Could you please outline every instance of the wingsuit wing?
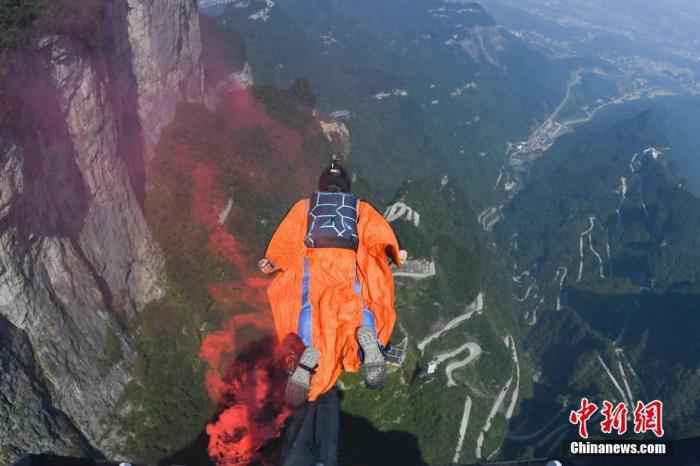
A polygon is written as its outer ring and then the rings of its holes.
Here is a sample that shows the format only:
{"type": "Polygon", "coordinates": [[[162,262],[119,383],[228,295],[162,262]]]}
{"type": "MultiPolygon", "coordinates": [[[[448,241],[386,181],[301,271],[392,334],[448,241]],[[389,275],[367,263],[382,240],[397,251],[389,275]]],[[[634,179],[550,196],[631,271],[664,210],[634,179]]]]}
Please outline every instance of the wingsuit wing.
{"type": "Polygon", "coordinates": [[[357,254],[358,270],[363,282],[363,300],[374,313],[377,331],[379,339],[383,345],[387,344],[391,336],[396,321],[395,300],[395,287],[392,273],[388,259],[392,259],[395,264],[399,264],[399,245],[395,233],[390,225],[378,211],[367,202],[360,202],[358,231],[360,235],[360,246],[357,254]]]}
{"type": "Polygon", "coordinates": [[[308,200],[300,200],[292,207],[275,232],[267,248],[266,257],[276,265],[280,270],[268,288],[268,298],[270,302],[278,338],[280,342],[290,333],[296,333],[302,296],[303,263],[306,250],[304,243],[304,238],[306,231],[308,200]]]}

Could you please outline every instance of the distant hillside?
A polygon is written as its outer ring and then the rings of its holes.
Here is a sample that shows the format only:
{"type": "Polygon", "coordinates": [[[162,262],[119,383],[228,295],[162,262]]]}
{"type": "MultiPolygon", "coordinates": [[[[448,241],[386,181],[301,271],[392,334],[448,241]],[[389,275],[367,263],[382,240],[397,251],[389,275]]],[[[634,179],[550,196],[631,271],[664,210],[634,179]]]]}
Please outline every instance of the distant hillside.
{"type": "MultiPolygon", "coordinates": [[[[688,191],[675,168],[676,149],[669,141],[666,105],[594,125],[562,139],[534,169],[530,186],[518,194],[504,212],[505,220],[495,230],[502,244],[511,244],[510,252],[517,267],[512,277],[518,284],[524,322],[532,329],[527,341],[542,370],[541,390],[552,400],[576,400],[583,395],[631,401],[658,398],[667,402],[667,431],[680,438],[699,432],[700,395],[694,382],[698,369],[696,335],[700,330],[698,270],[700,250],[696,232],[700,231],[700,200],[688,191]]],[[[548,407],[533,402],[517,421],[529,426],[535,412],[544,411],[555,417],[561,406],[550,402],[548,407]]]]}
{"type": "Polygon", "coordinates": [[[355,169],[362,173],[387,202],[406,176],[418,176],[429,173],[440,177],[448,169],[466,180],[465,190],[470,199],[480,207],[494,195],[488,179],[496,180],[506,147],[504,141],[524,138],[534,120],[541,119],[561,101],[571,64],[550,62],[503,29],[478,4],[446,3],[435,0],[420,2],[393,0],[389,2],[298,2],[286,0],[274,4],[263,17],[255,16],[268,5],[262,1],[229,3],[217,17],[217,22],[245,38],[256,82],[287,86],[298,77],[308,78],[319,99],[319,106],[323,111],[349,110],[352,115],[348,123],[353,131],[355,169]]]}

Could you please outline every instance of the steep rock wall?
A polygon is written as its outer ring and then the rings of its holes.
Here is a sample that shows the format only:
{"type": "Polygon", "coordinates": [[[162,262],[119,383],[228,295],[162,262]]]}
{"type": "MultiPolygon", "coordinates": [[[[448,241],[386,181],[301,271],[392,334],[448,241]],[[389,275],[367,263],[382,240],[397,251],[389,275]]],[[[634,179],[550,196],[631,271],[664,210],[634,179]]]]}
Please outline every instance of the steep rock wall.
{"type": "Polygon", "coordinates": [[[0,395],[0,425],[29,427],[10,429],[7,436],[0,435],[0,452],[9,458],[27,452],[53,451],[116,455],[122,439],[114,417],[130,407],[119,404],[125,386],[131,379],[131,365],[135,352],[126,325],[145,304],[161,296],[162,253],[150,234],[141,209],[146,163],[162,129],[173,117],[178,100],[202,100],[198,11],[194,0],[123,0],[110,3],[101,16],[103,37],[96,46],[66,35],[44,37],[17,59],[8,88],[19,103],[11,127],[0,128],[0,318],[14,339],[2,345],[3,378],[0,395]],[[13,402],[13,385],[27,388],[23,403],[13,402]],[[17,370],[31,360],[31,372],[17,370]],[[44,427],[31,429],[32,422],[44,427]]]}

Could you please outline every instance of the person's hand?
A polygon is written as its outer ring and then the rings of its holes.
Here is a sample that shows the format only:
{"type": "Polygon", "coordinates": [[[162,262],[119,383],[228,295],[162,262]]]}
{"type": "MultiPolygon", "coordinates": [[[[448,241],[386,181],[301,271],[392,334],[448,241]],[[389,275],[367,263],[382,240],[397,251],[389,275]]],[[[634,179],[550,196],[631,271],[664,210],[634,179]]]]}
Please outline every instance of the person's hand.
{"type": "Polygon", "coordinates": [[[408,257],[408,254],[406,250],[400,250],[399,253],[399,260],[400,264],[398,265],[403,265],[406,261],[408,257]]]}
{"type": "Polygon", "coordinates": [[[265,258],[263,258],[258,262],[258,266],[261,272],[268,275],[276,271],[276,267],[269,259],[265,258]]]}

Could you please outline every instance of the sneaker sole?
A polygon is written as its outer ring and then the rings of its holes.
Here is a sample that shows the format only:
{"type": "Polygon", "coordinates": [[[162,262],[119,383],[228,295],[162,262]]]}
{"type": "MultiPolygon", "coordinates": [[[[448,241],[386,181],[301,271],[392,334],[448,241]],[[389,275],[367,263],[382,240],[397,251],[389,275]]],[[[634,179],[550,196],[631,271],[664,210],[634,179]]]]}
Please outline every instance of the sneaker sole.
{"type": "Polygon", "coordinates": [[[320,354],[317,349],[310,347],[305,349],[301,356],[297,367],[289,378],[285,391],[285,400],[291,407],[296,408],[304,404],[307,400],[310,386],[311,374],[308,370],[300,366],[303,366],[314,368],[318,365],[320,354]]]}
{"type": "Polygon", "coordinates": [[[364,354],[364,360],[362,364],[362,369],[363,377],[368,388],[377,389],[383,387],[386,374],[386,362],[379,346],[379,343],[372,329],[368,327],[360,327],[357,332],[358,342],[364,354]]]}

